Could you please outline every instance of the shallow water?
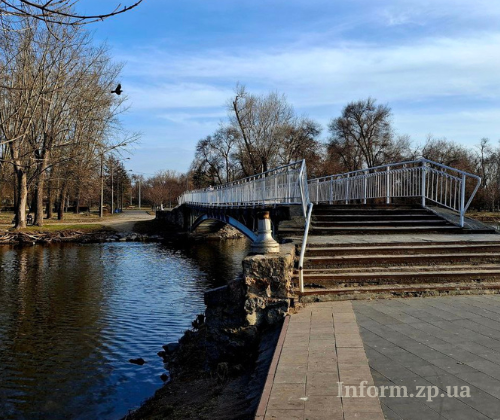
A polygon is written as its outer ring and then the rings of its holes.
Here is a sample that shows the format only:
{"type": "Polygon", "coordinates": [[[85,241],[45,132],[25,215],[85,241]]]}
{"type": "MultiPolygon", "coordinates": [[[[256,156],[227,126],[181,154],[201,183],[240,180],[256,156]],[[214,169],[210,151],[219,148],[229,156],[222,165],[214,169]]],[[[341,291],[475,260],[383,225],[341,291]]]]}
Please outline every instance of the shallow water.
{"type": "Polygon", "coordinates": [[[162,385],[160,375],[165,372],[162,361],[156,354],[164,343],[177,341],[197,314],[204,311],[203,291],[226,283],[241,271],[241,260],[246,255],[248,243],[244,240],[219,243],[201,243],[179,248],[153,243],[115,243],[80,245],[40,246],[19,249],[0,247],[0,419],[117,419],[136,407],[162,385]],[[131,364],[128,359],[143,357],[147,363],[142,366],[131,364]]]}

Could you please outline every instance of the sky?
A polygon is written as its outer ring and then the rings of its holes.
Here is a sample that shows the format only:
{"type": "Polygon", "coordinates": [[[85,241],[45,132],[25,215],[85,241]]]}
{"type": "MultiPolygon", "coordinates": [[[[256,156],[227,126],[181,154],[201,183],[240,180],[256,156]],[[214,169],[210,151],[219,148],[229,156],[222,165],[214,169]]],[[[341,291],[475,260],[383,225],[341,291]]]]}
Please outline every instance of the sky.
{"type": "MultiPolygon", "coordinates": [[[[349,102],[371,97],[391,108],[393,127],[398,134],[409,135],[415,144],[423,144],[428,135],[452,140],[472,148],[485,136],[496,144],[500,138],[500,2],[489,0],[210,0],[145,0],[136,9],[88,27],[93,33],[95,43],[107,43],[113,60],[125,64],[120,79],[129,108],[121,120],[126,131],[141,133],[140,142],[131,148],[127,168],[147,176],[166,169],[186,172],[193,159],[197,141],[213,133],[228,114],[227,104],[237,84],[245,85],[249,93],[260,95],[273,91],[284,94],[299,116],[307,116],[323,125],[322,140],[328,139],[327,125],[331,119],[339,116],[343,107],[349,102]]],[[[80,0],[79,11],[93,13],[118,4],[115,0],[80,0]]],[[[133,0],[120,0],[123,6],[131,4],[133,0]]]]}

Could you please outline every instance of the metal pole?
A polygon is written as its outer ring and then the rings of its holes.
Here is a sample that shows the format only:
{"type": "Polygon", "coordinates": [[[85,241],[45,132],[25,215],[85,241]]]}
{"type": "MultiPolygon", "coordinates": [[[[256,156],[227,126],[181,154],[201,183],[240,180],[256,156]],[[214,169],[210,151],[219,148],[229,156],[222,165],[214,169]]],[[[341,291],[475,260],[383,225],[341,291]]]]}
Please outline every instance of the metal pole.
{"type": "Polygon", "coordinates": [[[426,163],[424,162],[422,162],[422,170],[421,185],[421,189],[422,207],[426,208],[426,163]]]}
{"type": "Polygon", "coordinates": [[[367,205],[367,185],[368,175],[368,171],[364,172],[364,193],[363,204],[367,205]]]}
{"type": "Polygon", "coordinates": [[[346,181],[345,198],[345,204],[348,204],[349,192],[349,175],[347,175],[346,177],[346,181]]]}
{"type": "Polygon", "coordinates": [[[387,167],[386,172],[386,204],[390,204],[390,167],[387,167]]]}
{"type": "Polygon", "coordinates": [[[466,179],[466,175],[462,174],[461,186],[460,209],[460,226],[464,228],[464,223],[465,203],[465,195],[466,179]]]}

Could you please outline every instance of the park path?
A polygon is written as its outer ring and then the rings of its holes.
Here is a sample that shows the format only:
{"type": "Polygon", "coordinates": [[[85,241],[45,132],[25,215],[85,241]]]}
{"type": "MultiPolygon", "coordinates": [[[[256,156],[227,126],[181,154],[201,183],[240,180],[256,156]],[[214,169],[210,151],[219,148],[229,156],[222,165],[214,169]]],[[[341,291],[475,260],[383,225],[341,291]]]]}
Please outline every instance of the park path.
{"type": "Polygon", "coordinates": [[[110,217],[105,218],[94,223],[101,224],[107,227],[109,227],[119,232],[132,232],[134,226],[136,222],[142,221],[146,221],[155,219],[155,215],[149,215],[146,211],[142,210],[128,210],[124,212],[116,214],[110,217]]]}
{"type": "Polygon", "coordinates": [[[349,385],[359,387],[362,381],[366,381],[366,386],[373,386],[373,381],[351,302],[328,302],[311,304],[286,319],[256,416],[257,420],[328,420],[348,420],[352,419],[383,420],[384,418],[378,398],[369,397],[347,398],[340,396],[339,387],[349,385]]]}

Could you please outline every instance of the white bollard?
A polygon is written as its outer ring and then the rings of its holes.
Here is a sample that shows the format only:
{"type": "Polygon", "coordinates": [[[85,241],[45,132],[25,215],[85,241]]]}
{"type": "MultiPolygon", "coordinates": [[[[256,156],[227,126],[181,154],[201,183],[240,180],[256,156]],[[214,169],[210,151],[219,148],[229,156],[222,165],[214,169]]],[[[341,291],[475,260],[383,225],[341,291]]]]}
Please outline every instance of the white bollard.
{"type": "Polygon", "coordinates": [[[272,232],[271,225],[270,215],[268,211],[265,211],[259,214],[258,227],[258,233],[257,238],[251,245],[250,252],[256,254],[279,253],[279,245],[272,236],[272,232]]]}

